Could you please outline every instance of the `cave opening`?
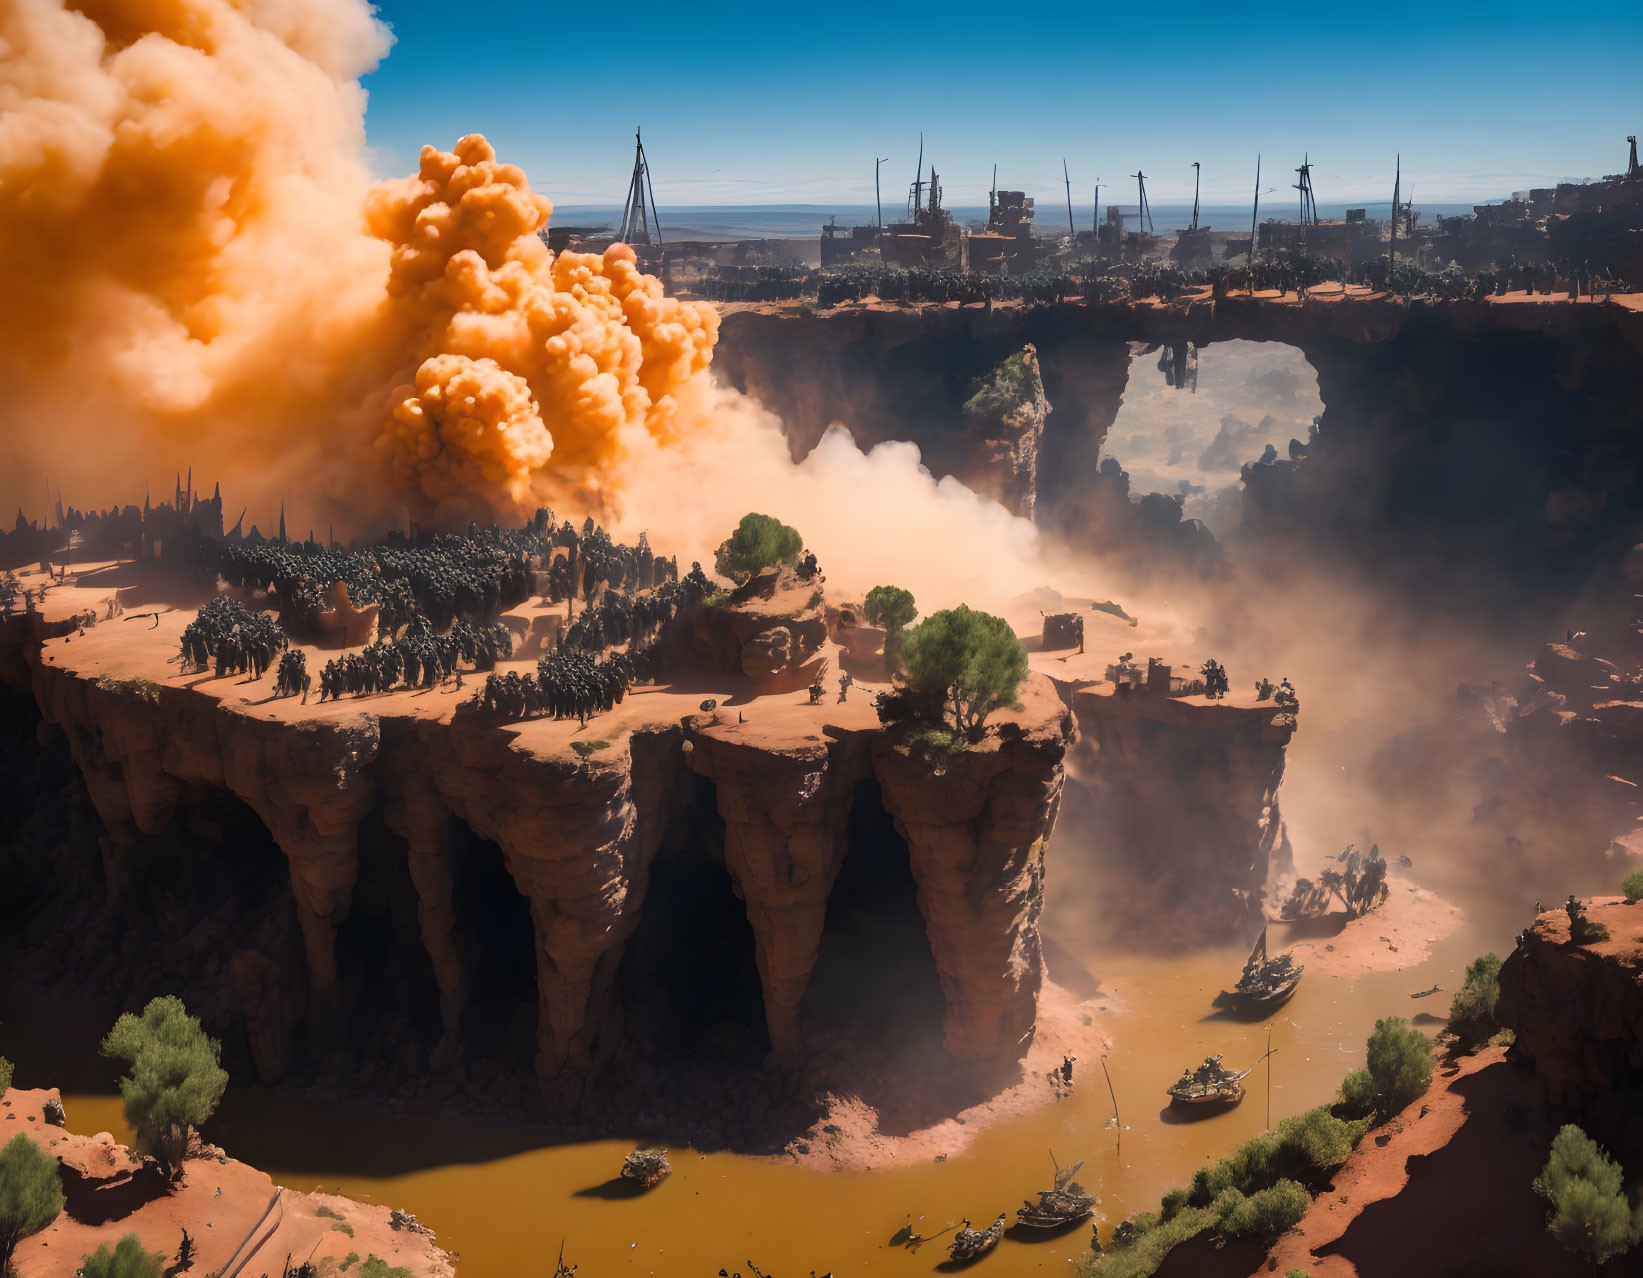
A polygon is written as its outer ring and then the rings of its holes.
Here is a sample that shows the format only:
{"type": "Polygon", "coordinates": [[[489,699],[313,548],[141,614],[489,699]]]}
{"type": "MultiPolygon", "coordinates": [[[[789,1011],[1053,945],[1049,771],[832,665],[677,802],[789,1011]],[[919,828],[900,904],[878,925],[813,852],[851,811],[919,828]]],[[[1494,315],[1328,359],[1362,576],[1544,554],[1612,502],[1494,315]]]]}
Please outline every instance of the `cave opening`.
{"type": "Polygon", "coordinates": [[[240,975],[254,965],[264,977],[288,988],[306,989],[306,965],[287,858],[259,816],[242,800],[227,790],[208,790],[178,808],[165,828],[154,836],[139,836],[122,854],[128,877],[118,900],[116,930],[110,935],[123,971],[122,1007],[136,1010],[159,995],[176,994],[211,1034],[222,1040],[224,1067],[244,1078],[257,1075],[240,975]]]}
{"type": "Polygon", "coordinates": [[[886,1058],[940,1047],[945,1001],[919,904],[907,845],[884,806],[879,781],[871,776],[857,783],[852,801],[847,852],[830,895],[818,959],[800,1011],[807,1038],[844,1047],[853,1055],[864,1051],[883,1054],[886,1058]]]}
{"type": "Polygon", "coordinates": [[[508,869],[501,847],[494,841],[482,838],[460,820],[450,818],[445,833],[446,844],[454,854],[453,897],[456,935],[461,946],[469,985],[460,1024],[464,1053],[470,1061],[498,1064],[509,1076],[530,1077],[534,1069],[539,1012],[535,931],[528,898],[520,891],[508,869]]]}
{"type": "Polygon", "coordinates": [[[754,934],[724,861],[725,829],[711,780],[696,776],[694,800],[674,823],[651,865],[649,885],[635,932],[626,944],[617,980],[628,1041],[645,1053],[665,1058],[746,1063],[762,1061],[769,1048],[754,934]]]}
{"type": "MultiPolygon", "coordinates": [[[[1284,343],[1235,339],[1198,347],[1190,343],[1129,344],[1128,369],[1120,405],[1100,448],[1101,460],[1113,459],[1128,475],[1131,500],[1155,493],[1179,504],[1183,520],[1199,520],[1218,538],[1233,530],[1241,520],[1242,465],[1259,460],[1270,446],[1279,458],[1289,458],[1292,440],[1307,445],[1313,423],[1324,411],[1317,372],[1301,349],[1284,343]]],[[[1052,477],[1065,471],[1051,465],[1040,472],[1052,477]]]]}
{"type": "Polygon", "coordinates": [[[349,1033],[356,1049],[367,1060],[393,1057],[411,1042],[424,1052],[436,1042],[440,1029],[439,996],[431,960],[421,942],[416,889],[410,875],[406,841],[388,829],[379,808],[362,820],[357,835],[357,874],[347,917],[337,931],[336,952],[344,1006],[349,1007],[349,1033]]]}

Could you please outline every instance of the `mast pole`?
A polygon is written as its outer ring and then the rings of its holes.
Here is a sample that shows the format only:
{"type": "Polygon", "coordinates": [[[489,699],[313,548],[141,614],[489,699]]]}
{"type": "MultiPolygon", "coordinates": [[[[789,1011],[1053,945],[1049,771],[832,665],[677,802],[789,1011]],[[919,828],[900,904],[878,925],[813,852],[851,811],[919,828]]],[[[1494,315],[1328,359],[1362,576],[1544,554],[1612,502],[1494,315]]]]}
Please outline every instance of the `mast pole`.
{"type": "MultiPolygon", "coordinates": [[[[1261,156],[1258,152],[1257,171],[1254,192],[1254,202],[1252,214],[1252,230],[1251,243],[1249,251],[1249,266],[1252,271],[1256,247],[1256,235],[1260,189],[1261,156]]],[[[1253,274],[1251,274],[1250,285],[1250,291],[1253,292],[1253,274]]]]}
{"type": "Polygon", "coordinates": [[[1066,193],[1069,224],[1069,233],[1072,238],[1076,239],[1070,195],[1070,179],[1067,168],[1065,156],[1063,161],[1064,169],[1064,181],[1066,189],[1066,193]]]}
{"type": "Polygon", "coordinates": [[[1397,157],[1397,162],[1392,210],[1391,237],[1389,247],[1389,266],[1387,280],[1388,292],[1391,287],[1391,271],[1395,263],[1396,237],[1401,189],[1401,152],[1397,157]]]}
{"type": "Polygon", "coordinates": [[[1200,162],[1194,162],[1193,166],[1195,170],[1195,195],[1191,226],[1193,233],[1198,230],[1200,211],[1200,190],[1201,168],[1200,162]]]}
{"type": "Polygon", "coordinates": [[[875,200],[877,212],[877,225],[881,232],[883,227],[882,216],[882,204],[880,192],[880,166],[887,161],[888,157],[876,159],[875,168],[875,200]]]}

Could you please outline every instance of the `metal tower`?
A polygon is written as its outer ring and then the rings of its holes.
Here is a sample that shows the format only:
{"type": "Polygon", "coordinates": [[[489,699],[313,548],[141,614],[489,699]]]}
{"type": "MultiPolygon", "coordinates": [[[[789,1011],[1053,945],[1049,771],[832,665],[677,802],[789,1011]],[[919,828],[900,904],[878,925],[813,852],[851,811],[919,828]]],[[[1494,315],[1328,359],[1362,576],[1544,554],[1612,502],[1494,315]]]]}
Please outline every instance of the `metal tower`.
{"type": "Polygon", "coordinates": [[[639,129],[636,127],[636,157],[629,190],[617,236],[618,240],[631,245],[661,245],[662,233],[656,211],[648,164],[639,129]]]}

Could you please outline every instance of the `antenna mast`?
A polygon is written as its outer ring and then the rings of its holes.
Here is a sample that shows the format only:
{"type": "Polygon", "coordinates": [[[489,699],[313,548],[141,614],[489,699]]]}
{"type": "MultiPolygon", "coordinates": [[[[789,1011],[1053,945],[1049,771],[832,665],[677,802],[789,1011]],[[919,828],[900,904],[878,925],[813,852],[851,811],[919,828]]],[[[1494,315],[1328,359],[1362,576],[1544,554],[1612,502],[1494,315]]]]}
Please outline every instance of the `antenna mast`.
{"type": "Polygon", "coordinates": [[[1066,193],[1069,224],[1069,236],[1076,239],[1070,195],[1070,178],[1068,173],[1066,160],[1064,156],[1064,181],[1066,189],[1066,193]]]}
{"type": "Polygon", "coordinates": [[[1200,162],[1194,162],[1192,166],[1195,171],[1195,194],[1191,225],[1191,231],[1197,232],[1199,224],[1200,208],[1199,195],[1200,189],[1201,167],[1200,162]]]}
{"type": "Polygon", "coordinates": [[[1391,236],[1389,248],[1389,268],[1387,282],[1388,292],[1391,288],[1391,267],[1395,265],[1396,237],[1399,215],[1401,188],[1401,152],[1397,157],[1397,163],[1392,208],[1391,236]]]}
{"type": "Polygon", "coordinates": [[[883,226],[882,215],[882,202],[880,192],[880,167],[889,157],[875,159],[875,200],[877,212],[877,227],[882,231],[883,226]]]}
{"type": "MultiPolygon", "coordinates": [[[[1256,232],[1257,228],[1260,186],[1261,157],[1258,152],[1257,171],[1254,192],[1254,205],[1252,213],[1252,232],[1249,253],[1249,265],[1252,270],[1256,247],[1256,232]]],[[[1250,291],[1253,292],[1253,273],[1250,282],[1250,291]]]]}
{"type": "Polygon", "coordinates": [[[912,186],[913,212],[915,221],[917,213],[922,210],[922,191],[923,187],[922,172],[923,138],[921,130],[918,160],[915,172],[915,180],[912,186]]]}
{"type": "Polygon", "coordinates": [[[617,235],[618,239],[631,245],[661,245],[662,234],[656,211],[647,158],[643,146],[640,130],[636,126],[636,156],[629,191],[617,235]]]}

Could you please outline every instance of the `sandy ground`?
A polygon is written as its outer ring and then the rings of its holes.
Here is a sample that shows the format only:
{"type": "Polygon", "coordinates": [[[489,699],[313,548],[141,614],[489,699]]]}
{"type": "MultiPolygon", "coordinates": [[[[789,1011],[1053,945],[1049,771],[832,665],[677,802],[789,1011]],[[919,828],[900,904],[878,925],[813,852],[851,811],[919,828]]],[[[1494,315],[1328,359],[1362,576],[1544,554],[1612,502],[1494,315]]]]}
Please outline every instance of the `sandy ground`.
{"type": "Polygon", "coordinates": [[[1536,1080],[1527,1066],[1505,1060],[1506,1049],[1497,1047],[1440,1066],[1428,1095],[1385,1126],[1372,1130],[1335,1178],[1333,1187],[1318,1196],[1298,1230],[1283,1237],[1252,1278],[1299,1268],[1315,1278],[1437,1278],[1448,1275],[1534,1275],[1538,1278],[1570,1278],[1588,1271],[1545,1233],[1545,1202],[1532,1194],[1531,1181],[1544,1163],[1556,1124],[1535,1115],[1536,1080]]]}
{"type": "MultiPolygon", "coordinates": [[[[119,595],[127,609],[125,615],[46,642],[40,659],[86,678],[147,679],[166,687],[183,687],[248,717],[278,722],[346,722],[360,715],[449,720],[458,706],[478,692],[485,676],[465,670],[460,690],[454,682],[432,689],[403,689],[319,703],[317,672],[341,650],[299,642],[315,686],[307,699],[274,697],[272,668],[260,681],[203,672],[182,674],[176,661],[182,632],[211,593],[203,588],[180,594],[133,564],[70,564],[67,584],[50,587],[41,611],[48,622],[90,611],[102,618],[107,600],[119,595]]],[[[575,741],[606,739],[649,725],[677,725],[685,716],[700,713],[703,700],[715,699],[723,728],[744,734],[751,745],[803,740],[830,726],[853,731],[878,727],[872,696],[882,686],[859,678],[843,704],[837,698],[840,651],[829,643],[822,654],[828,661],[827,692],[820,705],[810,706],[807,691],[760,695],[744,676],[705,669],[669,685],[635,687],[620,705],[582,725],[573,720],[536,719],[498,726],[522,751],[538,757],[565,757],[575,741]]],[[[496,672],[534,673],[539,652],[532,647],[525,656],[498,663],[496,672]]],[[[44,579],[37,571],[18,574],[24,587],[37,587],[44,579]]],[[[551,610],[535,602],[516,611],[528,618],[551,610]]]]}
{"type": "Polygon", "coordinates": [[[357,1262],[375,1254],[392,1265],[408,1267],[414,1278],[450,1278],[455,1266],[426,1233],[391,1226],[389,1208],[368,1205],[335,1195],[300,1193],[274,1184],[266,1174],[219,1153],[187,1161],[181,1181],[168,1192],[140,1176],[123,1184],[142,1161],[106,1132],[87,1138],[44,1123],[43,1106],[57,1089],[10,1089],[0,1101],[0,1142],[21,1131],[62,1163],[81,1172],[88,1186],[71,1193],[67,1207],[47,1229],[22,1241],[13,1257],[17,1278],[65,1278],[77,1270],[82,1257],[135,1231],[148,1251],[165,1253],[168,1264],[177,1260],[183,1230],[193,1239],[193,1263],[185,1273],[236,1278],[280,1272],[287,1258],[314,1261],[323,1278],[338,1274],[351,1253],[357,1262]]]}
{"type": "MultiPolygon", "coordinates": [[[[828,1108],[807,1133],[791,1142],[782,1156],[815,1171],[863,1171],[926,1163],[962,1153],[988,1127],[1013,1120],[1058,1102],[1069,1093],[1059,1071],[1065,1057],[1071,1056],[1087,1062],[1097,1060],[1110,1045],[1093,1013],[1110,998],[1083,1000],[1048,980],[1042,992],[1034,1040],[1015,1077],[1002,1082],[1000,1089],[980,1103],[939,1105],[952,1116],[901,1136],[887,1136],[879,1130],[880,1114],[856,1095],[828,1095],[828,1108]]],[[[935,1106],[929,1090],[942,1088],[944,1083],[959,1085],[971,1076],[961,1070],[942,1070],[919,1071],[920,1103],[935,1106]]],[[[1086,1069],[1082,1082],[1092,1083],[1086,1069]]]]}
{"type": "Polygon", "coordinates": [[[1463,922],[1462,910],[1429,891],[1392,877],[1390,881],[1391,893],[1384,906],[1349,922],[1342,911],[1318,919],[1294,922],[1274,921],[1269,934],[1269,948],[1294,949],[1296,959],[1310,971],[1348,979],[1373,972],[1390,972],[1418,966],[1430,958],[1432,947],[1457,931],[1463,922]]]}

